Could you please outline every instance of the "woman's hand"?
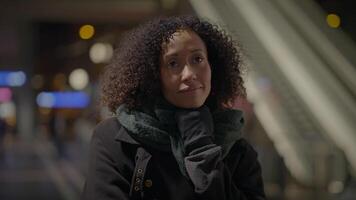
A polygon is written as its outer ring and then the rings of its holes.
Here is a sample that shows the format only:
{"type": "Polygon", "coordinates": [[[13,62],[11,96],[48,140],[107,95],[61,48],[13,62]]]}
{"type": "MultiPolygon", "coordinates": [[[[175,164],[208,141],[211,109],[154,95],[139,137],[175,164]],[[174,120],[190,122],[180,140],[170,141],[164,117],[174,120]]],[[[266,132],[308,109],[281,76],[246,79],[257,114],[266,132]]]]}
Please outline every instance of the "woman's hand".
{"type": "Polygon", "coordinates": [[[195,149],[205,145],[213,143],[213,138],[214,126],[213,119],[210,111],[207,106],[203,106],[196,109],[180,109],[175,112],[175,117],[179,131],[182,137],[186,153],[188,153],[195,149]]]}

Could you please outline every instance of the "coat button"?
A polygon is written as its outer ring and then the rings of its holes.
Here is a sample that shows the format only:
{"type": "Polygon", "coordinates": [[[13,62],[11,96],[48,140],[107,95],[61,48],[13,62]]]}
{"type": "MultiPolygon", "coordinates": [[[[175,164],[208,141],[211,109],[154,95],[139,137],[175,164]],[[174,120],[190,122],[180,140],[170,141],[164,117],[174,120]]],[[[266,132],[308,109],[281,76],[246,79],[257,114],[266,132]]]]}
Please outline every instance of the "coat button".
{"type": "Polygon", "coordinates": [[[139,186],[135,186],[134,189],[135,191],[139,191],[140,190],[139,186]]]}
{"type": "Polygon", "coordinates": [[[137,171],[137,173],[142,174],[143,172],[143,170],[139,168],[137,171]]]}
{"type": "Polygon", "coordinates": [[[135,179],[136,183],[140,183],[141,179],[139,178],[137,178],[135,179]]]}
{"type": "Polygon", "coordinates": [[[146,179],[144,183],[145,187],[149,188],[152,187],[153,182],[152,181],[151,179],[147,179],[147,181],[146,179]]]}

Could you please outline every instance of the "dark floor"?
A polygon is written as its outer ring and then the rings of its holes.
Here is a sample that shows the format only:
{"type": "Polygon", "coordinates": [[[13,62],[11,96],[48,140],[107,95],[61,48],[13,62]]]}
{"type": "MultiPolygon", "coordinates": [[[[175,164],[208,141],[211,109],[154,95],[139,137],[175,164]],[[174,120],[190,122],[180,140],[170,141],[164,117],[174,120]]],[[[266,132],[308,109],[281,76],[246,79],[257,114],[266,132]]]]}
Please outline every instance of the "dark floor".
{"type": "Polygon", "coordinates": [[[0,154],[0,200],[26,200],[30,199],[43,200],[48,199],[55,200],[59,199],[72,200],[78,199],[83,182],[83,176],[78,166],[76,166],[70,161],[71,157],[59,156],[51,143],[44,141],[34,141],[30,143],[25,143],[18,140],[7,145],[0,154]]]}
{"type": "MultiPolygon", "coordinates": [[[[88,149],[88,144],[83,144],[76,142],[69,142],[60,145],[63,151],[58,151],[55,144],[44,139],[39,139],[29,142],[22,142],[18,140],[14,140],[6,143],[4,150],[0,150],[0,200],[26,200],[30,199],[43,200],[75,200],[79,199],[81,190],[84,182],[84,175],[88,149]]],[[[310,189],[298,187],[299,186],[292,187],[291,182],[282,194],[276,195],[271,194],[282,192],[272,192],[277,189],[270,188],[271,184],[265,183],[265,189],[269,200],[325,200],[356,200],[356,180],[350,180],[347,184],[345,190],[341,193],[337,195],[332,195],[320,192],[316,192],[310,189]]]]}

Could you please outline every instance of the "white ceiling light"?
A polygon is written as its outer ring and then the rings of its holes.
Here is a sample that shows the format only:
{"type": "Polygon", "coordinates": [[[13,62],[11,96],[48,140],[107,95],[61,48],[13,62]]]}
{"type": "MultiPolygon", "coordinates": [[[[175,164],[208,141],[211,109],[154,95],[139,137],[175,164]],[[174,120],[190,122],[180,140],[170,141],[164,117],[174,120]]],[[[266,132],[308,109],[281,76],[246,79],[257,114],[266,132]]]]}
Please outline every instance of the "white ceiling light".
{"type": "Polygon", "coordinates": [[[111,44],[107,43],[96,43],[92,46],[91,47],[89,53],[90,58],[93,63],[106,63],[110,60],[113,55],[113,48],[111,44]]]}
{"type": "Polygon", "coordinates": [[[71,86],[73,88],[77,90],[81,90],[85,88],[88,85],[89,79],[88,73],[83,69],[79,69],[81,68],[73,70],[69,76],[69,83],[71,86]]]}
{"type": "Polygon", "coordinates": [[[14,117],[16,114],[16,108],[14,103],[12,102],[5,102],[0,104],[0,116],[1,118],[14,117]]]}

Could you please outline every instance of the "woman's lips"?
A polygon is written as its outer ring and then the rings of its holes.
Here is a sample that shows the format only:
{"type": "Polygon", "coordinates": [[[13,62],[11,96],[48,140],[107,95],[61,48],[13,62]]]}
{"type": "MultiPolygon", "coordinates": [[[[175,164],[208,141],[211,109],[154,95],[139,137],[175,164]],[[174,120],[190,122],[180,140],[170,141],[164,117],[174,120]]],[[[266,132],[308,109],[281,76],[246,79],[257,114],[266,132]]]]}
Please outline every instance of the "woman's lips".
{"type": "Polygon", "coordinates": [[[193,88],[189,88],[185,89],[179,91],[179,93],[190,93],[202,88],[203,87],[197,87],[193,88]]]}

